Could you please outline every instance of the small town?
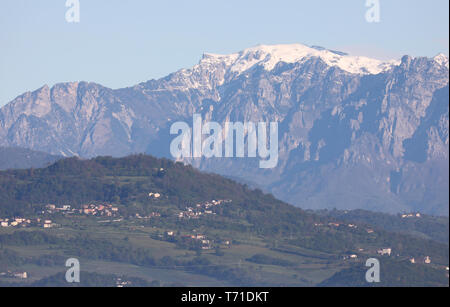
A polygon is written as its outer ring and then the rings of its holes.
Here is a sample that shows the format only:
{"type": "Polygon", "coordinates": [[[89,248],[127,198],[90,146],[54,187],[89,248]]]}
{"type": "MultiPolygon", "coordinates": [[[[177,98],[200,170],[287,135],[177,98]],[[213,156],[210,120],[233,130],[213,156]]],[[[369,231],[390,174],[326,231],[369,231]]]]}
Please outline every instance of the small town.
{"type": "Polygon", "coordinates": [[[419,213],[410,213],[406,214],[402,214],[401,216],[403,219],[412,218],[420,218],[423,216],[419,213]]]}
{"type": "MultiPolygon", "coordinates": [[[[74,208],[70,205],[66,205],[58,206],[54,204],[47,204],[44,210],[39,212],[40,215],[51,216],[51,215],[60,214],[65,217],[78,216],[90,216],[95,217],[116,218],[112,221],[118,222],[123,220],[124,218],[120,213],[119,208],[110,204],[85,204],[79,208],[74,208]]],[[[203,216],[212,215],[217,215],[212,209],[223,204],[230,203],[232,200],[213,200],[197,204],[193,207],[189,206],[183,211],[176,214],[180,219],[198,219],[203,216]]],[[[0,227],[4,228],[13,227],[20,227],[24,228],[28,227],[51,228],[58,227],[58,225],[54,223],[49,219],[18,217],[12,218],[0,218],[0,227]]],[[[161,217],[161,214],[157,212],[152,212],[146,216],[142,216],[138,213],[131,217],[142,220],[161,217]]],[[[156,193],[149,193],[149,197],[156,199],[160,198],[162,194],[156,193]]],[[[112,220],[106,220],[98,222],[109,222],[112,220]]]]}
{"type": "Polygon", "coordinates": [[[28,273],[26,272],[16,272],[8,271],[6,272],[0,272],[0,277],[10,278],[19,279],[28,279],[28,273]]]}
{"type": "Polygon", "coordinates": [[[5,219],[0,218],[0,225],[2,228],[15,227],[21,227],[23,228],[30,227],[51,228],[59,226],[51,221],[53,220],[46,220],[38,218],[34,219],[20,218],[12,218],[14,219],[4,218],[5,219]]]}
{"type": "MultiPolygon", "coordinates": [[[[47,215],[61,214],[66,217],[80,215],[103,217],[119,217],[119,209],[109,204],[101,204],[97,205],[93,204],[84,205],[79,209],[72,208],[71,205],[65,205],[58,207],[52,203],[45,206],[46,210],[39,213],[42,215],[47,215]]],[[[49,219],[18,217],[13,218],[0,218],[0,227],[4,228],[13,227],[20,227],[24,228],[28,227],[51,228],[58,227],[58,225],[54,223],[49,219]]]]}
{"type": "Polygon", "coordinates": [[[119,209],[110,204],[86,204],[81,206],[81,209],[76,209],[71,207],[71,205],[63,205],[62,207],[58,207],[52,204],[48,204],[46,207],[47,211],[41,213],[51,214],[60,213],[66,216],[77,214],[82,215],[95,216],[114,217],[118,216],[119,209]]]}
{"type": "Polygon", "coordinates": [[[183,211],[178,213],[177,216],[181,219],[198,219],[203,216],[210,215],[216,215],[216,214],[212,209],[223,204],[229,203],[232,201],[230,200],[213,200],[208,202],[200,203],[197,204],[193,207],[188,207],[183,211]]]}

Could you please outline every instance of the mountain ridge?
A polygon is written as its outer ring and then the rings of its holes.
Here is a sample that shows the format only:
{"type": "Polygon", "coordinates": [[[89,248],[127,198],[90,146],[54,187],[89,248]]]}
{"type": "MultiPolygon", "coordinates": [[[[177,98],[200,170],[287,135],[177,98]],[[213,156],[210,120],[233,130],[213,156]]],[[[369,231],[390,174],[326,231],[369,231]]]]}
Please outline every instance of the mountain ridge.
{"type": "MultiPolygon", "coordinates": [[[[448,160],[448,58],[439,54],[434,58],[415,58],[407,56],[389,69],[376,74],[355,74],[329,64],[320,57],[313,56],[289,63],[277,60],[274,66],[262,47],[260,54],[250,48],[233,55],[231,59],[223,60],[208,55],[191,69],[183,69],[158,80],[151,80],[132,87],[114,90],[94,83],[79,82],[59,84],[20,96],[0,110],[0,145],[25,147],[67,156],[93,157],[99,155],[123,156],[132,153],[144,152],[169,158],[170,126],[175,121],[192,121],[192,114],[200,113],[204,119],[223,123],[227,121],[278,121],[280,129],[280,166],[272,171],[260,171],[253,160],[214,159],[185,161],[201,169],[239,178],[256,184],[285,201],[300,206],[311,206],[315,208],[372,209],[394,213],[417,210],[433,214],[448,214],[448,174],[445,170],[448,160]],[[235,72],[230,68],[239,54],[248,59],[235,72]]],[[[338,57],[347,57],[333,52],[306,47],[317,52],[326,52],[338,57]]]]}
{"type": "Polygon", "coordinates": [[[39,168],[47,166],[63,157],[60,156],[50,155],[46,153],[34,151],[22,148],[18,148],[0,147],[0,170],[15,169],[39,168]]]}

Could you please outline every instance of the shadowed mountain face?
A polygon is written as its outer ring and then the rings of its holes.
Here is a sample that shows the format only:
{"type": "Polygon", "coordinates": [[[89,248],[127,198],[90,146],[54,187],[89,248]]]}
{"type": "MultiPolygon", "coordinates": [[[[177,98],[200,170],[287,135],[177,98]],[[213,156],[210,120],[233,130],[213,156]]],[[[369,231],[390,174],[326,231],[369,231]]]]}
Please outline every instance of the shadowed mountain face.
{"type": "Polygon", "coordinates": [[[48,153],[33,151],[28,149],[20,148],[12,148],[0,147],[0,170],[15,169],[40,168],[47,166],[52,163],[63,157],[47,154],[48,153]]]}
{"type": "Polygon", "coordinates": [[[158,156],[169,156],[169,145],[174,136],[169,135],[170,124],[180,120],[192,123],[192,114],[201,113],[204,120],[220,122],[279,121],[279,164],[274,170],[260,170],[257,159],[207,159],[186,161],[202,169],[250,182],[274,193],[278,198],[305,208],[318,208],[363,209],[393,212],[417,210],[433,214],[448,214],[449,152],[449,78],[448,59],[441,55],[432,59],[404,57],[400,63],[382,63],[371,59],[350,57],[344,54],[295,45],[291,46],[262,46],[248,49],[233,55],[205,55],[199,64],[190,69],[181,70],[162,79],[149,81],[130,88],[114,90],[95,84],[82,82],[59,84],[50,89],[47,85],[34,92],[24,94],[0,109],[0,146],[19,146],[56,154],[90,157],[98,155],[124,156],[130,153],[145,152],[158,156]]]}

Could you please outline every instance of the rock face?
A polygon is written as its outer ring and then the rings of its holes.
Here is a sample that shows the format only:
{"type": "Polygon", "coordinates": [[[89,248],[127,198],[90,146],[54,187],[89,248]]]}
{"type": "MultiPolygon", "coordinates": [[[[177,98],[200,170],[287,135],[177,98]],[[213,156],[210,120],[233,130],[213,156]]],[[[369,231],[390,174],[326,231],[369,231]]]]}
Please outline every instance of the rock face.
{"type": "Polygon", "coordinates": [[[202,169],[233,177],[259,186],[285,201],[307,208],[365,209],[392,212],[419,210],[428,213],[448,215],[449,181],[449,73],[448,58],[442,54],[432,58],[413,58],[406,56],[400,61],[382,62],[366,58],[349,56],[339,52],[301,45],[256,46],[232,55],[205,54],[199,64],[190,69],[181,70],[162,79],[149,81],[130,88],[114,90],[95,84],[81,82],[60,84],[50,88],[45,86],[34,92],[20,96],[0,110],[0,146],[20,146],[55,154],[89,157],[100,155],[122,156],[130,153],[145,152],[158,156],[169,156],[169,145],[174,136],[169,135],[170,124],[181,120],[192,123],[192,113],[201,113],[204,119],[223,123],[227,121],[279,121],[279,166],[272,170],[260,170],[256,159],[207,159],[186,161],[202,169]]]}

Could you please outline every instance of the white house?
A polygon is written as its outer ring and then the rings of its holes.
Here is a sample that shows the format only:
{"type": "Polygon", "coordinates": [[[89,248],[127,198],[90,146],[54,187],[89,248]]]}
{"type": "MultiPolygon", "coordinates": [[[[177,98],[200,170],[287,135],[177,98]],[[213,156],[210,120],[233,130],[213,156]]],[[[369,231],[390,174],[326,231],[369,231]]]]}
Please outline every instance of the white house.
{"type": "Polygon", "coordinates": [[[13,275],[15,278],[26,279],[28,278],[28,276],[27,272],[17,272],[19,273],[14,273],[13,275]]]}
{"type": "Polygon", "coordinates": [[[379,254],[383,256],[386,255],[391,256],[392,250],[391,248],[385,248],[387,249],[382,249],[378,251],[378,255],[379,254]]]}

